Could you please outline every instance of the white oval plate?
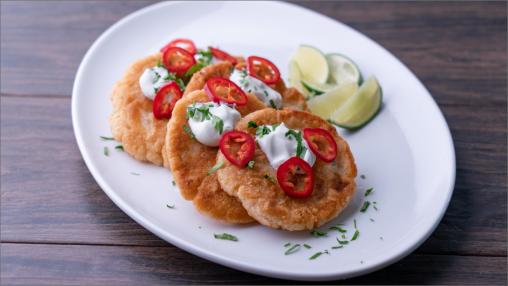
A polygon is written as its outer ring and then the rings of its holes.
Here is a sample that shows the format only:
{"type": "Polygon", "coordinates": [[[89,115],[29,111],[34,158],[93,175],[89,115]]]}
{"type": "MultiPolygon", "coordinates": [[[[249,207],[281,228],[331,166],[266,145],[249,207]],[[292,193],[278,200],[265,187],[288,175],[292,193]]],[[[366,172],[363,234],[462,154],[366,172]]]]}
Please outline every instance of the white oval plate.
{"type": "Polygon", "coordinates": [[[110,198],[126,213],[137,222],[161,238],[191,253],[232,268],[272,277],[303,280],[321,280],[342,279],[370,272],[397,261],[418,247],[433,231],[444,214],[452,194],[455,176],[455,157],[452,139],[444,118],[428,91],[405,66],[381,46],[353,29],[319,14],[291,4],[268,2],[177,2],[152,5],[127,16],[103,33],[90,48],[79,67],[74,84],[72,102],[72,115],[74,130],[83,158],[95,179],[110,198]],[[358,177],[358,192],[349,207],[336,219],[322,228],[338,223],[343,223],[349,239],[353,236],[355,219],[360,233],[359,237],[341,249],[331,249],[337,242],[338,232],[330,232],[327,237],[314,238],[307,232],[292,233],[255,225],[243,226],[225,225],[198,214],[191,203],[182,199],[176,187],[172,186],[171,174],[168,170],[136,161],[124,153],[114,149],[116,142],[99,140],[100,135],[110,136],[108,117],[112,109],[109,97],[113,85],[133,61],[153,53],[170,40],[177,37],[186,37],[194,40],[199,47],[216,45],[233,54],[246,55],[256,54],[273,60],[286,79],[289,58],[298,45],[303,43],[318,47],[325,52],[336,52],[346,54],[357,63],[365,76],[376,74],[384,91],[384,107],[376,119],[355,134],[340,130],[352,148],[360,174],[365,174],[365,179],[358,177]],[[312,249],[302,248],[292,255],[284,255],[284,245],[288,242],[312,245],[312,249]],[[213,233],[232,233],[239,238],[238,242],[214,239],[213,233]],[[359,211],[365,200],[376,201],[377,211],[372,206],[364,213],[359,211]],[[329,253],[314,260],[308,260],[313,253],[327,249],[329,253]],[[364,190],[374,186],[374,193],[364,198],[364,190]],[[103,156],[103,146],[109,146],[110,157],[103,156]],[[175,209],[168,209],[165,204],[175,204],[175,209]],[[263,15],[254,21],[249,15],[263,15]]]}

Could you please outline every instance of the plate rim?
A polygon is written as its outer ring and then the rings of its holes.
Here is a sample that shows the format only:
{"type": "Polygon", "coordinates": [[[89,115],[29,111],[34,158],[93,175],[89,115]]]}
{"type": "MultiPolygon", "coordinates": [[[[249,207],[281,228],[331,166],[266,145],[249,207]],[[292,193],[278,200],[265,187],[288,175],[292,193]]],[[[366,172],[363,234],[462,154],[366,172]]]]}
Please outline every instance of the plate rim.
{"type": "Polygon", "coordinates": [[[114,23],[99,36],[88,49],[80,63],[74,79],[71,102],[71,115],[74,134],[79,149],[85,163],[93,177],[106,195],[125,213],[136,222],[163,240],[172,244],[177,247],[197,256],[230,268],[269,277],[305,281],[325,281],[350,278],[370,273],[392,264],[410,254],[424,242],[428,239],[440,223],[449,206],[455,186],[456,174],[456,157],[452,134],[445,117],[432,95],[419,79],[400,59],[396,57],[388,50],[366,35],[347,25],[337,20],[305,7],[285,2],[269,2],[273,5],[287,6],[324,18],[349,30],[358,36],[363,37],[375,46],[379,48],[406,70],[417,82],[426,93],[437,111],[437,115],[446,128],[446,132],[444,140],[449,150],[450,172],[450,182],[447,195],[432,226],[426,230],[421,237],[402,250],[394,251],[391,256],[376,264],[371,264],[346,272],[339,271],[315,275],[286,273],[255,266],[235,259],[211,252],[163,230],[145,218],[119,196],[106,182],[92,162],[90,154],[85,147],[79,123],[79,113],[77,96],[82,79],[82,75],[90,59],[101,44],[106,39],[125,23],[139,16],[162,7],[184,3],[184,1],[176,1],[174,2],[161,2],[149,5],[132,12],[114,23]]]}

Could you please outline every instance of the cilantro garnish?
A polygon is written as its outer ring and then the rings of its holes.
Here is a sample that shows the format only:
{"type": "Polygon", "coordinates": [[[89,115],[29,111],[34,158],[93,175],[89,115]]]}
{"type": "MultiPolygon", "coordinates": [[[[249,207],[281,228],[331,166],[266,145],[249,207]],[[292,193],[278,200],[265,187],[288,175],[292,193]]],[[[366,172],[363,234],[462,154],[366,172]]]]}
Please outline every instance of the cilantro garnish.
{"type": "Polygon", "coordinates": [[[270,127],[268,127],[264,125],[260,126],[258,126],[256,130],[256,136],[263,137],[265,135],[269,134],[271,132],[269,128],[270,127]]]}
{"type": "Polygon", "coordinates": [[[238,238],[235,236],[227,233],[224,233],[220,234],[214,234],[214,238],[216,239],[227,240],[234,241],[238,241],[238,238]]]}
{"type": "Polygon", "coordinates": [[[304,146],[303,145],[302,135],[301,131],[296,131],[292,129],[290,129],[286,132],[285,136],[289,138],[291,138],[291,136],[293,136],[297,142],[296,156],[301,158],[303,157],[303,153],[305,152],[307,148],[304,146]]]}
{"type": "Polygon", "coordinates": [[[360,208],[360,212],[365,213],[369,207],[370,206],[370,202],[368,201],[364,202],[364,203],[361,209],[360,208]]]}
{"type": "Polygon", "coordinates": [[[222,162],[217,163],[215,166],[214,166],[208,170],[208,174],[212,174],[213,173],[220,169],[223,165],[224,163],[222,162]]]}

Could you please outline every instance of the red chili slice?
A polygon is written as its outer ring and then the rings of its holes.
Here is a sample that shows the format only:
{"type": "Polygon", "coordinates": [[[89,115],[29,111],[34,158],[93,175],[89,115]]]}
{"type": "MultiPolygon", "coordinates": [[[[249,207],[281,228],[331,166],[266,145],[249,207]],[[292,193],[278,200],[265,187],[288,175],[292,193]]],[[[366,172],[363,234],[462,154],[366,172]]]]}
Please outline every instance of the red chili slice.
{"type": "Polygon", "coordinates": [[[224,102],[230,104],[235,104],[238,106],[242,106],[246,104],[248,99],[246,95],[242,89],[233,82],[228,79],[219,77],[215,77],[207,80],[205,84],[205,91],[211,99],[215,102],[224,102]]]}
{"type": "Polygon", "coordinates": [[[165,67],[171,72],[175,72],[178,76],[183,76],[189,68],[193,66],[196,62],[193,55],[187,51],[181,48],[177,47],[169,47],[163,54],[163,62],[165,67]]]}
{"type": "Polygon", "coordinates": [[[169,48],[172,47],[178,47],[183,49],[187,51],[193,55],[196,54],[197,49],[193,41],[188,39],[179,38],[173,40],[164,46],[160,51],[163,53],[169,48]]]}
{"type": "Polygon", "coordinates": [[[171,83],[165,85],[158,90],[153,101],[153,114],[156,119],[168,119],[171,117],[172,111],[177,101],[182,97],[182,93],[177,83],[173,82],[169,82],[171,83]]]}
{"type": "Polygon", "coordinates": [[[303,128],[303,136],[310,148],[317,157],[322,160],[329,163],[335,159],[337,155],[337,146],[335,141],[332,135],[327,130],[320,128],[303,128]]]}
{"type": "Polygon", "coordinates": [[[235,65],[239,62],[238,61],[235,57],[232,56],[228,53],[217,48],[209,47],[210,50],[213,56],[214,57],[220,60],[232,62],[231,63],[234,65],[235,65]]]}
{"type": "Polygon", "coordinates": [[[247,58],[248,68],[249,74],[254,77],[262,81],[267,84],[273,84],[277,83],[280,79],[280,73],[277,67],[272,62],[267,59],[261,57],[255,56],[251,56],[247,58]]]}
{"type": "Polygon", "coordinates": [[[286,194],[291,197],[298,198],[304,198],[309,196],[312,194],[314,186],[314,176],[312,168],[307,162],[298,157],[292,157],[284,162],[277,170],[277,178],[279,185],[286,194]]]}
{"type": "Polygon", "coordinates": [[[255,146],[255,142],[251,135],[247,133],[240,131],[229,131],[224,134],[221,139],[219,145],[221,151],[228,160],[233,164],[239,167],[245,167],[250,160],[254,157],[255,146]]]}

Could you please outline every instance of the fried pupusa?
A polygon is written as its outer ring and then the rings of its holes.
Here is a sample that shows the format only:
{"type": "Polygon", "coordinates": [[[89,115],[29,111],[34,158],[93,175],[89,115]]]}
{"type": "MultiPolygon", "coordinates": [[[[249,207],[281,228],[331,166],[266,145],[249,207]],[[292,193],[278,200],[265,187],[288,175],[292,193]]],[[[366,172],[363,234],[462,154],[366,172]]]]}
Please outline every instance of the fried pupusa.
{"type": "Polygon", "coordinates": [[[154,67],[161,59],[161,54],[159,53],[154,55],[138,60],[128,68],[123,77],[114,86],[111,96],[113,111],[110,116],[109,121],[113,136],[117,141],[121,142],[125,152],[140,161],[148,162],[158,165],[168,166],[163,150],[168,119],[160,120],[155,118],[153,114],[153,105],[152,101],[144,96],[139,84],[139,78],[145,69],[154,67]]]}
{"type": "MultiPolygon", "coordinates": [[[[187,120],[187,107],[196,102],[209,102],[210,100],[207,94],[202,89],[189,93],[177,102],[174,108],[172,118],[168,125],[168,131],[166,135],[166,145],[165,152],[175,180],[183,197],[188,200],[192,200],[197,209],[202,213],[224,222],[233,223],[247,223],[253,221],[242,206],[238,199],[225,193],[218,184],[216,172],[208,174],[209,170],[216,165],[216,159],[219,148],[207,146],[199,142],[193,138],[184,130],[184,125],[190,130],[187,120]]],[[[247,94],[248,101],[245,106],[237,107],[238,112],[243,116],[257,110],[267,107],[254,96],[247,94]]]]}
{"type": "MultiPolygon", "coordinates": [[[[246,69],[246,64],[244,60],[239,60],[238,64],[234,67],[230,62],[226,61],[219,62],[205,67],[192,76],[185,90],[184,95],[191,93],[193,91],[203,89],[207,80],[213,77],[218,77],[229,78],[232,72],[233,68],[242,69],[246,69]]],[[[269,86],[281,94],[282,100],[282,108],[288,108],[300,110],[307,110],[307,106],[305,98],[296,88],[287,88],[283,80],[281,79],[275,84],[269,86]]]]}
{"type": "Polygon", "coordinates": [[[355,186],[356,168],[352,154],[348,145],[337,133],[335,128],[324,120],[310,113],[287,109],[283,110],[265,109],[250,114],[241,119],[237,124],[235,130],[243,131],[255,135],[256,128],[248,128],[248,122],[252,121],[259,125],[274,125],[282,122],[289,128],[295,129],[312,128],[323,128],[331,134],[337,145],[337,158],[330,164],[317,159],[313,167],[314,179],[314,191],[308,198],[294,198],[287,196],[276,181],[276,171],[272,167],[263,151],[256,145],[253,168],[240,168],[228,162],[222,153],[218,152],[217,161],[225,162],[223,167],[217,171],[218,180],[223,190],[239,199],[249,215],[262,224],[274,228],[279,228],[292,231],[313,229],[327,222],[337,216],[347,205],[355,192],[355,186]],[[270,177],[274,180],[266,179],[270,177]]]}

